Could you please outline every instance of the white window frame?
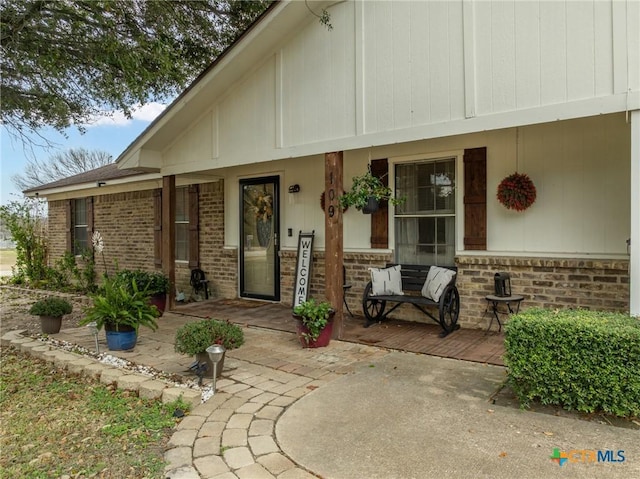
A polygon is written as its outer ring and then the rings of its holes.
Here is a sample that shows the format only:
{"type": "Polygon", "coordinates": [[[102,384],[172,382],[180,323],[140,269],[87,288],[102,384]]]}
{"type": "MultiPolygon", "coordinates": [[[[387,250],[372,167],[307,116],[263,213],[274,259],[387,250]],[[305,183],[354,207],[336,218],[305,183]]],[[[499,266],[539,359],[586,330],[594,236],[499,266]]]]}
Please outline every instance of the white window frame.
{"type": "MultiPolygon", "coordinates": [[[[389,169],[389,183],[395,195],[395,167],[397,164],[434,161],[455,158],[455,173],[456,177],[455,200],[455,256],[465,249],[463,244],[464,238],[464,166],[463,162],[464,150],[446,150],[436,152],[394,157],[390,157],[388,161],[389,169]]],[[[394,259],[396,252],[395,227],[395,218],[396,220],[395,208],[390,208],[390,212],[388,220],[388,239],[389,247],[393,252],[394,259]]]]}

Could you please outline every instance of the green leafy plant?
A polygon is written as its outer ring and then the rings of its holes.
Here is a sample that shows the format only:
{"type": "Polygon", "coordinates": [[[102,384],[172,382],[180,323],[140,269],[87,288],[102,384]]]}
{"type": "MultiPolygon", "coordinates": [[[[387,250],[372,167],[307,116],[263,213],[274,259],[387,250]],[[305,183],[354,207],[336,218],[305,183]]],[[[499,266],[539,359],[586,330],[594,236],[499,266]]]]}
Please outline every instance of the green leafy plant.
{"type": "Polygon", "coordinates": [[[207,319],[203,320],[187,323],[176,330],[175,343],[175,351],[183,354],[194,355],[205,352],[206,348],[214,344],[220,344],[227,350],[238,348],[244,343],[244,335],[240,326],[233,324],[228,321],[224,321],[213,319],[207,319]]]}
{"type": "Polygon", "coordinates": [[[557,311],[536,308],[527,310],[512,317],[506,327],[505,354],[509,384],[524,407],[534,400],[584,412],[602,411],[620,416],[640,415],[640,348],[640,320],[623,314],[582,310],[561,310],[557,311]]]}
{"type": "Polygon", "coordinates": [[[406,198],[394,198],[391,188],[385,186],[381,179],[375,176],[368,170],[365,174],[353,177],[351,189],[338,198],[340,204],[343,209],[352,206],[361,211],[367,204],[370,197],[374,197],[379,201],[387,201],[393,205],[398,205],[404,202],[406,198]]]}
{"type": "Polygon", "coordinates": [[[46,279],[47,273],[47,246],[45,230],[46,215],[44,211],[46,202],[38,199],[25,198],[22,202],[13,201],[6,205],[0,206],[0,219],[9,231],[16,246],[16,264],[13,270],[16,284],[27,282],[36,286],[42,281],[46,279]]]}
{"type": "Polygon", "coordinates": [[[152,272],[140,270],[121,270],[116,273],[115,278],[116,282],[125,286],[131,290],[131,285],[135,283],[139,291],[146,290],[149,295],[162,294],[168,294],[170,287],[168,276],[160,272],[152,272]]]}
{"type": "Polygon", "coordinates": [[[308,331],[301,333],[307,344],[316,341],[327,324],[330,318],[335,312],[332,308],[330,303],[323,301],[318,303],[313,299],[308,300],[294,307],[294,317],[300,320],[308,331]]]}
{"type": "Polygon", "coordinates": [[[158,309],[149,303],[149,294],[147,290],[139,290],[137,284],[132,281],[130,288],[121,282],[106,278],[99,293],[92,295],[93,304],[85,312],[85,316],[81,321],[81,325],[95,322],[98,329],[106,328],[115,331],[138,330],[140,326],[146,326],[153,330],[157,329],[156,319],[159,315],[158,309]]]}
{"type": "Polygon", "coordinates": [[[35,302],[31,307],[29,311],[30,314],[40,316],[61,317],[72,312],[73,307],[70,302],[62,298],[52,296],[35,302]]]}

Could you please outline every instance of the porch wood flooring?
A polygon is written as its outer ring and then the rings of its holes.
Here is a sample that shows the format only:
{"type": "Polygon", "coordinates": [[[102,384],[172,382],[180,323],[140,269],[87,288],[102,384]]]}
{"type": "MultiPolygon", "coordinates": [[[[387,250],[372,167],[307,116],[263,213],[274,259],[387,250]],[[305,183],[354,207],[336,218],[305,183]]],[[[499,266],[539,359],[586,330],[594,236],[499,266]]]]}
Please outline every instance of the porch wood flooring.
{"type": "MultiPolygon", "coordinates": [[[[442,357],[499,365],[504,365],[502,358],[504,351],[504,334],[493,331],[486,334],[484,330],[468,329],[460,329],[442,339],[438,336],[442,329],[436,323],[428,324],[391,319],[367,328],[363,327],[365,317],[357,315],[353,318],[345,313],[343,341],[370,345],[442,357]]],[[[243,325],[295,333],[295,322],[291,315],[291,309],[280,304],[238,299],[228,299],[197,302],[177,305],[173,313],[203,318],[209,317],[226,320],[243,325]]]]}

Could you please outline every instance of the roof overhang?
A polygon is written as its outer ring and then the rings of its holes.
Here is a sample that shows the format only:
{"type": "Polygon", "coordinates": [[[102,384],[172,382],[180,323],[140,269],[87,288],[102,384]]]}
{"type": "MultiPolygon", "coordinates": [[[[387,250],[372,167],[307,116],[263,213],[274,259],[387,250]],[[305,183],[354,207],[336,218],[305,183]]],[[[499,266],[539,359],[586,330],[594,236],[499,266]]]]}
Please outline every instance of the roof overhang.
{"type": "Polygon", "coordinates": [[[218,57],[214,63],[201,75],[168,107],[147,128],[116,160],[119,169],[141,168],[159,172],[162,166],[162,153],[182,131],[186,130],[195,119],[200,117],[213,107],[214,103],[240,78],[271,54],[289,33],[298,29],[301,25],[318,19],[309,11],[319,12],[340,1],[308,1],[282,0],[273,4],[243,35],[218,57]]]}

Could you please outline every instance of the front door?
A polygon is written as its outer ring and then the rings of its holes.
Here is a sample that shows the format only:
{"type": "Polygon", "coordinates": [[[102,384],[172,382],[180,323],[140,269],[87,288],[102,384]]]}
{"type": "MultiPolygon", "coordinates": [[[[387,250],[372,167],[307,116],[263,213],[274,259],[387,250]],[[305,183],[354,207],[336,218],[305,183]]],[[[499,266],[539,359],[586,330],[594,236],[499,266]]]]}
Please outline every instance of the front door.
{"type": "Polygon", "coordinates": [[[273,176],[244,180],[240,180],[240,236],[241,240],[240,255],[240,297],[254,298],[280,301],[279,257],[279,177],[273,176]]]}

